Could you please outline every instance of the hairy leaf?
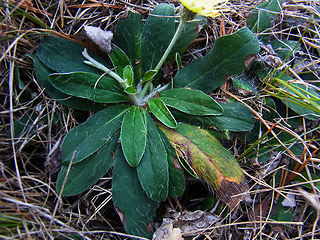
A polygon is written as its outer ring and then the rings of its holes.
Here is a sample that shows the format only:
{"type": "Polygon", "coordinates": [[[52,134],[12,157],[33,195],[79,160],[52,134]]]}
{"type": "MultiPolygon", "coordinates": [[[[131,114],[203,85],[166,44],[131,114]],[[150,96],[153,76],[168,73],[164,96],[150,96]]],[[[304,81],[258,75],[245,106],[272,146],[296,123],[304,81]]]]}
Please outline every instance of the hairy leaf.
{"type": "Polygon", "coordinates": [[[128,112],[125,116],[122,123],[121,130],[121,144],[124,155],[127,161],[130,166],[135,167],[139,164],[142,157],[145,151],[146,145],[146,136],[147,132],[144,120],[138,106],[133,106],[128,112]]]}
{"type": "Polygon", "coordinates": [[[93,102],[87,99],[79,98],[66,94],[55,88],[51,83],[48,76],[54,72],[48,68],[41,63],[37,57],[33,55],[34,56],[29,56],[33,59],[36,78],[38,82],[42,87],[46,89],[51,98],[65,105],[66,106],[71,107],[75,109],[86,111],[95,111],[99,110],[103,108],[103,105],[95,102],[93,102]]]}
{"type": "Polygon", "coordinates": [[[147,194],[150,198],[156,201],[162,201],[166,199],[168,194],[169,175],[168,168],[167,154],[161,138],[159,134],[158,130],[153,121],[150,115],[145,111],[144,114],[145,114],[147,129],[147,145],[142,159],[140,163],[137,167],[137,171],[140,182],[143,188],[147,194]]]}
{"type": "Polygon", "coordinates": [[[144,26],[142,31],[141,46],[141,61],[142,75],[150,69],[154,69],[163,55],[167,48],[174,34],[175,30],[174,9],[174,4],[158,4],[154,9],[149,16],[144,26]]]}
{"type": "Polygon", "coordinates": [[[125,52],[118,47],[115,47],[109,56],[109,57],[111,60],[116,73],[121,77],[123,77],[124,70],[126,66],[130,66],[131,64],[129,59],[126,55],[125,52]]]}
{"type": "Polygon", "coordinates": [[[169,110],[161,99],[154,98],[149,100],[148,103],[151,111],[157,119],[167,126],[171,128],[175,128],[177,125],[176,121],[169,110]]]}
{"type": "MultiPolygon", "coordinates": [[[[57,37],[49,36],[44,36],[41,41],[38,47],[36,54],[37,56],[44,65],[53,70],[61,73],[78,72],[90,72],[98,74],[102,74],[102,72],[96,68],[88,65],[84,63],[85,58],[82,55],[82,51],[85,49],[82,46],[72,41],[57,37]]],[[[91,53],[89,54],[101,63],[107,65],[106,61],[102,58],[100,58],[91,53]]]]}
{"type": "Polygon", "coordinates": [[[227,130],[232,131],[247,131],[251,130],[254,126],[255,120],[252,113],[247,107],[240,103],[236,102],[230,103],[220,103],[224,110],[223,114],[219,116],[194,116],[177,111],[172,111],[175,118],[179,121],[187,123],[199,125],[205,128],[215,127],[221,131],[227,130]]]}
{"type": "Polygon", "coordinates": [[[207,115],[222,115],[223,111],[222,107],[212,98],[204,93],[198,90],[186,89],[185,87],[180,89],[174,89],[170,90],[160,93],[160,98],[166,105],[186,113],[193,115],[198,115],[202,116],[207,115]]]}
{"type": "Polygon", "coordinates": [[[156,208],[158,207],[158,203],[150,199],[142,188],[137,175],[136,168],[133,168],[128,165],[124,157],[120,148],[117,149],[115,163],[113,171],[112,190],[112,197],[114,205],[119,215],[127,233],[138,236],[150,238],[152,233],[147,230],[148,224],[152,222],[156,212],[156,208]]]}
{"type": "Polygon", "coordinates": [[[62,144],[62,149],[63,155],[61,161],[62,163],[67,165],[73,157],[73,164],[80,162],[98,150],[109,141],[120,127],[121,123],[124,113],[128,110],[127,106],[120,105],[107,108],[100,111],[95,114],[85,122],[77,127],[72,129],[66,136],[62,144]]]}
{"type": "Polygon", "coordinates": [[[124,68],[123,73],[123,80],[124,78],[127,82],[130,87],[133,84],[134,80],[134,75],[133,70],[131,66],[132,65],[128,65],[124,68]]]}
{"type": "Polygon", "coordinates": [[[58,193],[61,191],[64,182],[66,177],[67,177],[63,191],[63,196],[70,196],[79,194],[90,188],[93,185],[109,170],[113,163],[113,158],[112,153],[115,149],[120,134],[116,134],[107,144],[100,148],[97,152],[80,162],[72,165],[69,172],[68,171],[69,165],[62,165],[58,176],[56,188],[58,193]]]}
{"type": "Polygon", "coordinates": [[[221,86],[224,82],[226,77],[230,75],[235,75],[240,73],[245,69],[244,62],[248,54],[257,54],[259,51],[259,42],[251,31],[247,28],[243,28],[236,32],[236,33],[218,38],[215,42],[213,47],[207,55],[201,58],[195,60],[187,66],[180,70],[175,77],[174,80],[175,87],[179,88],[188,87],[192,89],[198,89],[207,93],[221,86]]]}
{"type": "Polygon", "coordinates": [[[50,81],[56,88],[62,92],[79,97],[88,99],[96,102],[105,103],[110,103],[127,102],[129,99],[127,95],[123,93],[121,87],[118,82],[111,78],[110,78],[92,73],[84,72],[74,72],[70,73],[65,73],[51,74],[49,77],[50,81]]]}
{"type": "Polygon", "coordinates": [[[124,19],[120,19],[117,24],[115,36],[115,41],[118,47],[124,51],[128,57],[133,67],[135,79],[136,83],[140,81],[141,75],[140,61],[141,57],[141,42],[142,20],[140,14],[137,14],[130,12],[128,17],[124,19]]]}

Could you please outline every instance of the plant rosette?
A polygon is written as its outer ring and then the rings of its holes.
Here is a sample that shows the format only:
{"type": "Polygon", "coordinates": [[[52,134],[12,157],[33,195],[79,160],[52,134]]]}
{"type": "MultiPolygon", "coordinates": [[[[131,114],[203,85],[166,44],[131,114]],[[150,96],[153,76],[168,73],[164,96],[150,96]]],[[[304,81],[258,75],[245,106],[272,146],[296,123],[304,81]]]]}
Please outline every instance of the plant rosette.
{"type": "MultiPolygon", "coordinates": [[[[86,121],[68,132],[62,143],[61,169],[57,181],[57,191],[66,196],[80,194],[92,186],[113,166],[112,183],[112,194],[113,202],[127,233],[139,236],[150,237],[152,233],[148,231],[147,225],[153,221],[159,202],[166,200],[168,196],[177,197],[182,195],[185,189],[184,172],[173,163],[178,159],[185,159],[184,163],[191,167],[193,173],[218,193],[218,197],[232,208],[238,204],[242,197],[232,198],[232,195],[244,194],[247,188],[242,171],[236,160],[207,129],[214,125],[220,131],[249,131],[253,126],[255,121],[250,111],[242,104],[235,102],[219,104],[207,94],[222,86],[227,76],[240,74],[245,70],[244,61],[249,54],[257,54],[259,50],[259,42],[248,28],[241,29],[235,33],[218,38],[208,54],[181,68],[173,78],[173,84],[162,84],[161,67],[166,60],[172,64],[175,58],[179,65],[179,56],[197,36],[197,26],[200,20],[196,18],[190,21],[176,19],[174,5],[170,4],[158,4],[143,24],[140,14],[130,13],[128,17],[118,21],[114,37],[115,46],[109,55],[110,61],[100,58],[74,42],[51,36],[44,36],[35,55],[33,57],[36,77],[40,85],[44,87],[52,98],[67,106],[82,110],[97,111],[94,115],[86,121]]],[[[189,8],[201,14],[198,10],[208,5],[208,1],[199,1],[202,5],[189,8]]],[[[218,10],[209,9],[215,17],[218,10]]],[[[226,1],[213,1],[219,4],[226,1]]],[[[181,3],[188,4],[189,0],[181,3]]]]}

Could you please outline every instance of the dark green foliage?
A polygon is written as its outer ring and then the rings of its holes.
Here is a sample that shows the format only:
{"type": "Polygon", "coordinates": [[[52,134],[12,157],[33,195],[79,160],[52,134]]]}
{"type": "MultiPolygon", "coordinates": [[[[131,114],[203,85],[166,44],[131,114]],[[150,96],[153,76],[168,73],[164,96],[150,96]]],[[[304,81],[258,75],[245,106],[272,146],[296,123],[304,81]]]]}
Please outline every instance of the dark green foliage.
{"type": "Polygon", "coordinates": [[[265,31],[272,26],[272,22],[277,15],[281,12],[281,5],[280,5],[283,0],[268,0],[270,1],[265,1],[261,3],[254,9],[252,14],[248,21],[248,26],[253,32],[257,33],[261,33],[265,31]]]}
{"type": "Polygon", "coordinates": [[[62,144],[63,156],[62,154],[61,162],[66,165],[72,160],[74,164],[80,162],[89,156],[97,151],[111,139],[119,128],[120,128],[123,117],[128,108],[127,106],[120,105],[118,106],[110,107],[102,110],[98,112],[86,121],[77,127],[72,129],[66,136],[62,144]]]}
{"type": "Polygon", "coordinates": [[[125,228],[128,233],[144,237],[151,237],[151,233],[147,229],[147,225],[153,221],[158,203],[150,199],[142,188],[139,181],[137,174],[136,169],[129,166],[126,161],[120,148],[117,149],[115,163],[113,171],[112,192],[114,205],[117,210],[121,212],[120,214],[122,222],[125,228]]]}
{"type": "Polygon", "coordinates": [[[88,99],[100,103],[107,103],[128,102],[129,100],[128,96],[124,93],[120,86],[118,82],[111,78],[87,72],[74,72],[70,73],[60,73],[52,74],[48,77],[53,86],[65,94],[69,94],[77,97],[82,98],[88,99]]]}
{"type": "Polygon", "coordinates": [[[253,115],[247,107],[242,104],[237,102],[231,103],[220,103],[224,110],[223,114],[219,116],[194,116],[183,113],[179,111],[172,111],[173,115],[177,120],[182,122],[191,123],[207,128],[214,126],[221,131],[227,130],[232,131],[248,131],[252,129],[254,125],[255,121],[253,115]]]}
{"type": "Polygon", "coordinates": [[[151,13],[146,22],[142,30],[141,45],[141,69],[142,75],[149,70],[154,69],[166,50],[174,34],[175,30],[174,5],[170,4],[158,4],[155,8],[151,13]]]}
{"type": "Polygon", "coordinates": [[[155,201],[164,201],[167,197],[168,193],[169,177],[167,155],[166,151],[156,126],[148,113],[144,112],[147,129],[147,143],[145,153],[140,163],[137,168],[138,177],[143,188],[149,197],[155,201]]]}
{"type": "Polygon", "coordinates": [[[164,102],[160,99],[155,98],[148,100],[148,103],[150,110],[157,119],[167,126],[173,128],[175,128],[177,124],[176,120],[174,118],[164,102]]]}
{"type": "Polygon", "coordinates": [[[130,166],[134,167],[138,166],[143,155],[145,151],[147,138],[147,130],[145,120],[140,111],[139,107],[133,106],[128,112],[125,116],[122,122],[121,131],[121,144],[123,153],[127,161],[130,166]]]}
{"type": "Polygon", "coordinates": [[[80,162],[72,165],[68,173],[69,163],[64,163],[61,167],[57,181],[57,187],[56,185],[57,192],[60,192],[62,187],[65,180],[66,179],[65,185],[63,191],[63,196],[70,196],[82,193],[93,185],[102,177],[103,177],[113,164],[113,159],[112,152],[115,152],[117,142],[120,134],[116,134],[115,136],[96,152],[80,162]]]}
{"type": "Polygon", "coordinates": [[[115,36],[115,41],[118,47],[123,50],[123,51],[128,57],[133,67],[134,71],[135,81],[139,82],[141,75],[140,61],[141,59],[141,32],[143,26],[141,16],[138,14],[130,13],[128,17],[124,19],[120,19],[117,24],[115,36]]]}
{"type": "MultiPolygon", "coordinates": [[[[101,74],[102,72],[96,68],[95,68],[84,63],[85,58],[82,56],[82,52],[84,49],[82,46],[72,41],[57,37],[48,36],[44,36],[37,50],[36,55],[43,64],[47,67],[54,71],[62,73],[79,72],[90,72],[98,74],[101,74]]],[[[97,61],[104,63],[106,65],[108,65],[104,59],[97,57],[95,57],[97,61]]]]}
{"type": "MultiPolygon", "coordinates": [[[[109,66],[105,61],[89,53],[89,57],[83,54],[83,47],[71,41],[54,37],[44,37],[33,59],[39,84],[47,90],[52,97],[69,106],[85,109],[103,108],[86,121],[70,131],[65,137],[62,146],[61,168],[57,182],[57,191],[66,196],[80,194],[93,185],[114,165],[112,187],[113,201],[127,233],[145,237],[151,237],[147,225],[153,221],[159,202],[165,200],[167,196],[178,197],[182,195],[185,189],[184,174],[176,157],[177,152],[160,129],[159,121],[171,129],[178,126],[177,120],[209,128],[214,127],[222,131],[249,131],[253,126],[255,121],[252,114],[245,105],[238,103],[227,103],[219,104],[206,93],[211,92],[222,85],[226,77],[242,73],[245,69],[244,61],[248,55],[259,53],[259,42],[248,28],[244,28],[233,34],[217,39],[211,51],[204,57],[181,69],[181,60],[179,56],[196,37],[199,19],[186,23],[166,62],[171,63],[176,59],[180,70],[174,78],[174,89],[164,91],[166,86],[156,86],[153,79],[161,80],[160,72],[155,69],[171,41],[178,23],[174,16],[174,6],[170,4],[158,4],[143,25],[140,15],[131,13],[126,19],[118,20],[114,42],[116,46],[109,56],[113,66],[109,66]],[[90,55],[98,62],[90,61],[90,55]]],[[[207,132],[190,126],[189,136],[185,136],[186,141],[200,132],[206,137],[207,132]]],[[[213,156],[218,157],[221,152],[230,153],[221,147],[213,156]]],[[[228,163],[223,163],[223,173],[227,173],[228,163]]],[[[240,178],[230,173],[230,178],[235,177],[232,181],[238,182],[240,178]]],[[[213,170],[215,161],[213,157],[210,165],[213,170]]],[[[211,142],[205,146],[209,152],[211,142]]],[[[208,160],[203,156],[203,163],[208,160]]]]}
{"type": "Polygon", "coordinates": [[[223,109],[214,99],[209,96],[198,90],[194,90],[184,88],[180,89],[174,89],[163,92],[160,95],[161,100],[163,100],[166,105],[181,111],[188,114],[203,116],[208,115],[220,115],[223,113],[223,109]]]}
{"type": "Polygon", "coordinates": [[[52,84],[49,79],[49,75],[53,73],[53,71],[48,68],[49,67],[44,66],[36,56],[30,56],[33,60],[34,64],[35,74],[38,82],[42,87],[46,89],[51,98],[67,106],[77,109],[85,111],[91,111],[89,110],[95,111],[100,109],[104,106],[86,99],[80,98],[66,94],[55,88],[52,84]]]}
{"type": "Polygon", "coordinates": [[[238,74],[244,71],[244,61],[249,54],[257,54],[260,48],[258,41],[252,32],[247,28],[243,28],[236,33],[218,38],[215,42],[213,47],[207,55],[194,61],[179,71],[173,80],[176,88],[188,87],[201,90],[207,93],[221,86],[225,82],[225,77],[238,74]]]}

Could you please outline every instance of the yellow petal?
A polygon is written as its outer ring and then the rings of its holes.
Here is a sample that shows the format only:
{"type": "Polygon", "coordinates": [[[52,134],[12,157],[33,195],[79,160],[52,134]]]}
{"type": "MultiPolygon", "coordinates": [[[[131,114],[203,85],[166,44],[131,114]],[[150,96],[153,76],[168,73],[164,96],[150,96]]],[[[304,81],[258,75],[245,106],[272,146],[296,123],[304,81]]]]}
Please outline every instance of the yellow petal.
{"type": "Polygon", "coordinates": [[[189,10],[204,16],[215,17],[219,15],[222,10],[226,10],[220,7],[222,5],[228,1],[229,0],[180,0],[181,3],[189,10]]]}

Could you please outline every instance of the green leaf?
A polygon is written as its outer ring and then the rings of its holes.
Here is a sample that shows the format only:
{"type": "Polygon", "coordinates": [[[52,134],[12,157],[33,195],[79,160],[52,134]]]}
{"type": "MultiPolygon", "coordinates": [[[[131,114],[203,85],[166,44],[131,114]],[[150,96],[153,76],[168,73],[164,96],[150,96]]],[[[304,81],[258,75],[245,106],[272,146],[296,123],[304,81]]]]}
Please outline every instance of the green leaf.
{"type": "Polygon", "coordinates": [[[249,54],[257,54],[259,51],[259,42],[251,31],[247,28],[243,28],[236,32],[236,33],[218,38],[215,42],[213,47],[207,55],[194,61],[179,71],[173,80],[176,88],[188,87],[192,89],[198,89],[207,93],[221,86],[224,82],[226,77],[230,75],[235,75],[240,73],[245,69],[244,62],[246,58],[249,54]]]}
{"type": "Polygon", "coordinates": [[[258,33],[264,32],[266,30],[271,27],[272,23],[274,17],[281,12],[281,4],[282,0],[270,0],[261,3],[254,9],[252,14],[248,20],[248,26],[253,32],[258,33]]]}
{"type": "Polygon", "coordinates": [[[112,197],[114,205],[117,211],[121,218],[123,224],[127,233],[139,236],[144,237],[150,238],[152,234],[148,232],[147,228],[148,224],[152,222],[155,216],[158,203],[152,200],[148,197],[144,191],[141,186],[136,172],[136,168],[133,168],[128,165],[124,157],[120,148],[117,149],[115,163],[113,171],[112,190],[112,197]]]}
{"type": "Polygon", "coordinates": [[[116,147],[117,142],[120,134],[116,134],[107,144],[102,147],[95,153],[90,156],[79,163],[73,164],[72,165],[69,172],[68,171],[69,165],[62,165],[58,176],[56,188],[58,193],[60,192],[64,181],[67,174],[67,179],[63,191],[63,196],[70,196],[79,194],[90,188],[93,185],[110,169],[114,161],[113,160],[112,152],[114,152],[116,147]]]}
{"type": "Polygon", "coordinates": [[[270,219],[281,222],[292,222],[294,217],[294,213],[293,208],[289,207],[286,207],[281,204],[281,203],[284,199],[285,198],[281,196],[278,201],[278,202],[275,207],[272,214],[271,213],[270,219]]]}
{"type": "Polygon", "coordinates": [[[158,72],[154,70],[150,70],[146,72],[143,77],[142,82],[146,82],[154,78],[154,77],[157,73],[158,72]]]}
{"type": "Polygon", "coordinates": [[[161,138],[159,134],[158,130],[153,121],[150,115],[145,111],[144,114],[145,114],[147,129],[147,143],[146,147],[145,152],[141,161],[137,168],[138,177],[143,189],[152,200],[157,201],[163,201],[167,198],[168,192],[169,177],[167,155],[166,150],[164,146],[161,138]]]}
{"type": "Polygon", "coordinates": [[[252,113],[247,107],[242,104],[237,102],[231,103],[220,103],[224,110],[223,114],[219,116],[194,116],[183,113],[179,111],[172,111],[175,118],[179,121],[187,123],[194,124],[207,128],[214,126],[221,131],[227,130],[232,131],[248,131],[252,129],[254,125],[255,121],[252,113]]]}
{"type": "Polygon", "coordinates": [[[165,134],[160,130],[158,130],[159,133],[162,141],[165,147],[167,153],[167,157],[169,169],[169,186],[168,193],[171,197],[175,197],[175,198],[179,197],[184,193],[185,189],[185,180],[184,173],[177,157],[176,156],[176,152],[174,148],[173,148],[165,134]]]}
{"type": "Polygon", "coordinates": [[[168,90],[164,92],[160,93],[160,98],[166,105],[186,113],[193,115],[198,115],[202,116],[209,115],[222,115],[223,111],[222,107],[212,98],[204,93],[198,90],[187,89],[182,87],[181,89],[176,89],[168,90]]]}
{"type": "MultiPolygon", "coordinates": [[[[80,45],[72,41],[67,40],[62,38],[49,36],[44,36],[39,45],[36,54],[39,59],[44,65],[53,70],[59,72],[63,73],[74,72],[90,72],[100,74],[104,73],[94,67],[88,65],[84,63],[85,59],[82,55],[84,48],[80,45]]],[[[107,65],[106,61],[102,58],[100,58],[91,53],[89,54],[101,63],[107,65]]]]}
{"type": "Polygon", "coordinates": [[[112,62],[116,72],[119,76],[125,78],[124,75],[123,77],[125,67],[131,65],[130,61],[124,51],[122,51],[119,47],[115,47],[109,56],[112,62]]]}
{"type": "Polygon", "coordinates": [[[137,90],[132,86],[127,87],[124,91],[128,94],[133,94],[131,95],[137,94],[137,90]]]}
{"type": "Polygon", "coordinates": [[[129,59],[133,67],[134,74],[136,83],[140,81],[141,77],[140,58],[141,60],[141,40],[142,22],[141,15],[130,12],[128,18],[120,19],[117,24],[115,36],[115,41],[120,48],[125,52],[129,59]]]}
{"type": "MultiPolygon", "coordinates": [[[[191,21],[187,22],[184,26],[182,31],[180,34],[167,59],[167,60],[171,65],[174,61],[177,53],[182,54],[197,36],[198,34],[198,25],[200,24],[204,17],[200,15],[199,14],[196,18],[191,21]]],[[[176,24],[176,29],[179,23],[177,21],[176,24]]]]}
{"type": "Polygon", "coordinates": [[[284,60],[288,57],[294,55],[298,50],[299,52],[300,48],[299,42],[291,40],[272,40],[271,43],[273,49],[278,56],[283,60],[284,60]]]}
{"type": "Polygon", "coordinates": [[[124,155],[127,161],[130,166],[135,167],[139,164],[142,157],[145,151],[146,145],[146,138],[147,130],[141,113],[139,107],[135,106],[128,111],[123,120],[121,128],[121,144],[124,155]]]}
{"type": "Polygon", "coordinates": [[[169,110],[166,106],[164,102],[160,99],[155,98],[153,99],[148,100],[148,104],[151,111],[157,119],[167,126],[171,128],[175,128],[177,126],[177,122],[176,121],[169,110]]]}
{"type": "Polygon", "coordinates": [[[124,68],[123,73],[123,79],[127,80],[128,85],[132,85],[134,81],[134,75],[133,70],[131,66],[132,65],[128,65],[124,68]]]}
{"type": "Polygon", "coordinates": [[[95,111],[99,110],[103,108],[103,105],[89,100],[68,95],[55,88],[51,83],[49,79],[49,75],[53,73],[50,69],[43,65],[36,56],[33,55],[29,57],[31,57],[34,63],[34,66],[36,78],[39,84],[44,88],[45,88],[48,93],[52,99],[57,101],[69,107],[85,111],[95,111]]]}
{"type": "Polygon", "coordinates": [[[180,152],[184,154],[185,158],[200,179],[201,179],[217,192],[219,198],[230,206],[231,208],[237,205],[241,197],[232,197],[233,195],[240,194],[249,189],[244,180],[244,175],[236,160],[230,152],[220,144],[220,142],[212,135],[208,132],[200,128],[185,124],[179,124],[177,128],[173,130],[163,126],[159,126],[159,127],[176,147],[180,149],[180,152]]]}
{"type": "Polygon", "coordinates": [[[149,16],[144,26],[142,31],[141,44],[141,67],[143,75],[147,70],[154,69],[163,55],[167,48],[175,32],[174,6],[173,4],[158,4],[154,9],[149,16]]]}
{"type": "Polygon", "coordinates": [[[115,133],[120,127],[124,113],[128,110],[128,106],[118,105],[104,109],[100,111],[95,114],[85,122],[77,127],[72,129],[66,136],[62,144],[62,150],[63,154],[61,162],[66,165],[70,162],[74,155],[73,164],[78,163],[97,151],[111,139],[115,133]]]}
{"type": "Polygon", "coordinates": [[[73,95],[77,97],[85,98],[96,102],[105,103],[112,103],[125,102],[129,101],[128,96],[124,94],[118,82],[114,79],[103,76],[102,77],[98,75],[93,73],[83,72],[72,72],[70,73],[60,73],[50,74],[49,78],[54,87],[55,87],[62,92],[68,94],[73,95]]]}

